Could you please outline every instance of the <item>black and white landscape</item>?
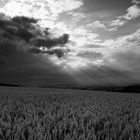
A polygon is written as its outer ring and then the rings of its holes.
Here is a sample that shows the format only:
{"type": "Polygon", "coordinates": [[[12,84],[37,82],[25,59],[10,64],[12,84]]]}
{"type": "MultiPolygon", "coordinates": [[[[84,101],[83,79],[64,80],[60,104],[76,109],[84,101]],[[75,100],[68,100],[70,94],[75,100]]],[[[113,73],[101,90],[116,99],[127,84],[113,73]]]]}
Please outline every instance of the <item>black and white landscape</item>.
{"type": "Polygon", "coordinates": [[[140,45],[140,0],[29,0],[0,0],[0,140],[140,140],[140,45]]]}

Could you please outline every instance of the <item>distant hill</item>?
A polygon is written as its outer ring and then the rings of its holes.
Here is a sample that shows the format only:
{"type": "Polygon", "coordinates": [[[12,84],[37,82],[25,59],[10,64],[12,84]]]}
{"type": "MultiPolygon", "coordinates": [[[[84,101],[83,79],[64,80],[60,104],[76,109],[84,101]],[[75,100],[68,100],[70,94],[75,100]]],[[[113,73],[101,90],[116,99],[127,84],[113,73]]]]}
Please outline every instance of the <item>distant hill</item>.
{"type": "Polygon", "coordinates": [[[117,92],[121,92],[136,93],[140,93],[140,85],[104,85],[106,86],[101,86],[89,87],[85,87],[81,89],[90,90],[99,90],[106,91],[117,92]]]}
{"type": "Polygon", "coordinates": [[[97,90],[104,91],[119,92],[126,92],[130,93],[128,92],[133,93],[140,93],[140,84],[136,84],[138,85],[110,85],[96,86],[98,85],[94,86],[87,86],[83,87],[79,86],[58,86],[54,88],[58,88],[71,89],[75,89],[88,90],[97,90]]]}
{"type": "Polygon", "coordinates": [[[19,85],[6,83],[0,83],[0,86],[6,86],[15,87],[19,87],[19,85]]]}
{"type": "MultiPolygon", "coordinates": [[[[38,86],[41,88],[54,88],[58,89],[56,88],[60,89],[58,88],[63,89],[74,89],[89,90],[95,90],[106,91],[117,92],[121,92],[136,93],[140,93],[140,84],[137,84],[133,85],[109,85],[97,86],[99,85],[93,86],[84,86],[86,87],[82,86],[73,86],[67,85],[59,86],[61,85],[57,86],[38,86]]],[[[21,85],[6,83],[0,83],[0,86],[4,86],[15,87],[26,87],[26,86],[29,87],[27,85],[25,86],[25,85],[21,85]]]]}
{"type": "Polygon", "coordinates": [[[131,85],[133,86],[128,86],[124,87],[123,92],[131,92],[140,93],[140,85],[131,85]]]}

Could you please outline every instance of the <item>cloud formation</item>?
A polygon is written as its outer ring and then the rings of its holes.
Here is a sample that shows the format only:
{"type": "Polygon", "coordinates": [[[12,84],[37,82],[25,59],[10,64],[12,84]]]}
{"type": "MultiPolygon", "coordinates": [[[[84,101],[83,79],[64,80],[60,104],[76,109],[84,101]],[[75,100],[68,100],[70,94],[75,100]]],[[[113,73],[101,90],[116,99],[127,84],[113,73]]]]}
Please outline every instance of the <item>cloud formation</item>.
{"type": "Polygon", "coordinates": [[[94,29],[95,28],[106,29],[105,23],[104,25],[102,22],[98,21],[94,21],[94,22],[87,25],[89,27],[93,28],[94,29]]]}
{"type": "Polygon", "coordinates": [[[64,12],[68,12],[78,8],[82,6],[83,4],[82,0],[60,0],[62,1],[54,0],[42,0],[38,1],[34,0],[30,1],[26,0],[8,0],[4,7],[0,8],[0,12],[4,13],[9,16],[11,17],[20,16],[33,17],[40,20],[41,22],[45,23],[46,20],[46,25],[43,26],[47,26],[47,22],[53,20],[53,21],[58,19],[59,14],[60,14],[64,12]]]}
{"type": "Polygon", "coordinates": [[[36,20],[33,18],[28,18],[23,16],[21,17],[15,17],[9,20],[3,19],[0,20],[0,26],[1,36],[2,40],[13,40],[13,42],[18,40],[27,43],[29,47],[28,48],[24,48],[24,50],[34,53],[55,54],[59,57],[63,57],[64,53],[63,51],[65,48],[65,52],[67,49],[65,46],[65,44],[67,44],[69,40],[69,36],[68,34],[64,34],[61,36],[57,38],[55,38],[51,37],[51,33],[49,33],[48,29],[39,29],[36,24],[37,24],[37,20],[36,20]],[[59,46],[59,48],[55,49],[56,46],[59,46]],[[40,49],[43,47],[45,49],[40,49]]]}
{"type": "Polygon", "coordinates": [[[108,68],[112,68],[116,70],[122,71],[128,73],[128,77],[133,77],[136,81],[136,79],[139,80],[139,78],[138,78],[140,66],[138,62],[140,59],[140,51],[139,47],[140,43],[140,29],[137,30],[137,31],[129,35],[119,37],[113,40],[107,40],[100,45],[103,45],[107,47],[103,48],[101,49],[103,50],[99,50],[102,52],[103,56],[104,66],[107,66],[108,68]],[[135,77],[136,75],[138,76],[137,78],[135,77]]]}
{"type": "Polygon", "coordinates": [[[96,29],[100,29],[106,31],[117,31],[119,27],[126,25],[129,21],[137,19],[140,15],[140,1],[138,0],[132,0],[131,3],[132,5],[126,9],[125,14],[118,16],[117,16],[115,20],[104,20],[106,19],[99,21],[101,20],[98,20],[88,23],[86,26],[94,30],[96,29]]]}
{"type": "Polygon", "coordinates": [[[59,59],[64,56],[67,51],[68,51],[66,46],[65,48],[65,43],[66,45],[69,40],[69,35],[64,33],[61,37],[55,38],[49,33],[48,29],[39,28],[37,24],[37,20],[33,18],[23,17],[24,16],[19,17],[9,18],[10,17],[1,16],[0,23],[0,68],[1,66],[0,73],[0,82],[10,82],[20,84],[39,85],[44,84],[48,80],[51,84],[48,83],[48,85],[52,85],[64,83],[70,83],[68,82],[72,80],[69,77],[64,74],[62,75],[58,67],[54,66],[49,60],[48,57],[53,56],[54,56],[58,59],[59,59]],[[53,78],[53,76],[58,77],[58,79],[53,78]]]}
{"type": "Polygon", "coordinates": [[[133,20],[140,16],[140,4],[139,6],[140,2],[140,1],[136,0],[132,0],[133,5],[131,6],[127,9],[127,13],[118,17],[116,18],[118,19],[113,20],[110,25],[111,28],[115,30],[117,30],[118,27],[121,26],[125,25],[128,21],[133,20]]]}
{"type": "Polygon", "coordinates": [[[52,84],[52,85],[64,83],[70,83],[68,82],[72,80],[69,78],[64,74],[62,75],[58,67],[55,67],[53,63],[49,61],[48,57],[53,56],[54,56],[58,59],[65,56],[65,54],[69,50],[65,46],[69,39],[69,35],[65,34],[57,38],[55,38],[49,33],[49,29],[45,29],[39,28],[37,24],[37,20],[33,19],[34,18],[21,17],[17,17],[11,18],[3,16],[0,20],[0,68],[1,66],[0,73],[0,82],[8,82],[20,84],[31,85],[39,85],[44,84],[48,81],[48,85],[52,84]],[[56,77],[57,75],[58,79],[52,77],[56,77]]]}
{"type": "Polygon", "coordinates": [[[105,40],[103,43],[100,43],[101,48],[95,48],[89,51],[89,53],[83,52],[82,57],[83,59],[87,57],[91,62],[97,62],[95,61],[91,61],[96,59],[99,65],[98,66],[91,63],[87,63],[88,65],[77,74],[74,76],[78,78],[76,79],[83,84],[90,83],[101,84],[111,84],[109,83],[116,84],[127,84],[136,83],[140,82],[140,72],[139,74],[140,66],[139,62],[140,58],[140,47],[139,49],[140,43],[140,29],[139,29],[134,32],[134,33],[116,38],[116,39],[105,40]],[[85,68],[89,67],[88,68],[88,69],[85,68]],[[83,81],[85,80],[86,82],[83,81]]]}

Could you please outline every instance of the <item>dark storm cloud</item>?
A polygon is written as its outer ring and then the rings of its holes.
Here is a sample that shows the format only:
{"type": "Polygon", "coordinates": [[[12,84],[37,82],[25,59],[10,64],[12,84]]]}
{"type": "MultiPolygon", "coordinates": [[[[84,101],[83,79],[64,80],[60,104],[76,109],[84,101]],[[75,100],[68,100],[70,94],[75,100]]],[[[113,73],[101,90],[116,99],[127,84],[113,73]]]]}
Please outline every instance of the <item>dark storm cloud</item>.
{"type": "Polygon", "coordinates": [[[67,43],[68,43],[69,37],[69,35],[67,34],[65,34],[63,35],[58,38],[46,38],[48,37],[44,38],[43,36],[39,38],[33,38],[31,41],[32,44],[37,47],[41,47],[41,46],[45,47],[49,49],[55,46],[61,46],[61,47],[67,43]]]}
{"type": "Polygon", "coordinates": [[[30,18],[22,16],[20,17],[14,17],[11,19],[13,23],[14,22],[20,25],[21,25],[26,28],[29,29],[31,28],[31,24],[29,23],[37,23],[37,20],[33,18],[30,18]]]}
{"type": "Polygon", "coordinates": [[[66,47],[64,50],[64,45],[68,42],[69,38],[69,35],[67,34],[65,34],[59,37],[60,38],[56,38],[50,39],[52,38],[47,39],[41,38],[35,38],[31,40],[31,44],[34,46],[36,47],[34,47],[29,49],[29,52],[38,54],[42,54],[40,53],[44,54],[46,53],[51,55],[55,55],[59,58],[63,57],[65,53],[69,51],[66,47]],[[54,48],[56,49],[52,48],[55,46],[59,46],[59,48],[54,48]],[[40,47],[42,47],[43,45],[43,50],[40,49],[40,47]]]}
{"type": "Polygon", "coordinates": [[[40,59],[38,54],[42,54],[55,55],[59,58],[64,56],[65,50],[60,46],[64,46],[68,41],[69,37],[69,35],[65,34],[61,36],[58,38],[50,38],[50,33],[49,33],[47,28],[43,30],[43,32],[38,28],[36,26],[37,21],[36,20],[32,18],[22,17],[15,17],[11,19],[4,18],[4,16],[1,16],[0,23],[0,63],[1,71],[6,69],[13,70],[17,71],[18,68],[25,67],[25,69],[29,67],[33,64],[37,66],[39,61],[38,59],[40,59]],[[44,49],[44,51],[39,48],[42,47],[42,46],[48,50],[46,52],[44,49]],[[56,49],[53,48],[56,46],[59,45],[60,47],[56,49]]]}
{"type": "Polygon", "coordinates": [[[61,48],[56,49],[58,48],[55,49],[43,51],[38,48],[34,47],[35,48],[31,48],[28,50],[30,53],[39,54],[46,54],[55,55],[59,58],[63,57],[65,54],[69,52],[69,50],[61,48]]]}
{"type": "Polygon", "coordinates": [[[22,17],[16,17],[10,20],[9,18],[9,20],[3,19],[0,20],[0,30],[4,32],[3,33],[1,37],[5,37],[10,38],[10,39],[16,37],[14,38],[19,38],[25,40],[25,41],[29,41],[33,36],[33,34],[29,31],[28,30],[29,26],[31,26],[31,22],[28,21],[29,20],[28,18],[22,17]],[[24,22],[22,22],[23,18],[24,18],[24,22]],[[27,19],[28,19],[27,21],[26,20],[27,19]]]}
{"type": "MultiPolygon", "coordinates": [[[[49,37],[50,33],[49,33],[47,28],[42,32],[40,29],[35,26],[35,25],[37,22],[38,21],[32,18],[22,17],[15,17],[11,19],[5,19],[4,16],[1,16],[0,23],[0,63],[3,64],[7,62],[8,63],[10,63],[13,59],[15,56],[15,60],[20,58],[21,55],[24,59],[24,56],[20,54],[25,54],[29,52],[30,52],[34,54],[41,53],[47,53],[51,55],[52,55],[56,54],[58,57],[62,57],[64,54],[63,49],[61,49],[61,46],[63,46],[67,43],[69,39],[69,35],[67,34],[65,34],[61,36],[58,38],[51,38],[49,37]],[[49,50],[51,47],[51,49],[56,46],[60,45],[60,51],[58,48],[53,50],[49,50]],[[40,47],[43,47],[48,49],[48,51],[46,51],[40,50],[40,47]],[[38,37],[39,35],[40,39],[38,37]]],[[[27,55],[31,55],[33,54],[29,54],[27,55]]]]}
{"type": "Polygon", "coordinates": [[[22,65],[27,65],[28,67],[29,63],[31,63],[33,55],[30,54],[26,52],[25,48],[28,47],[30,47],[23,41],[19,40],[15,41],[16,40],[12,41],[12,40],[10,41],[9,39],[5,39],[3,38],[0,42],[0,59],[1,63],[0,66],[7,67],[11,67],[9,66],[14,67],[12,66],[16,67],[22,65]]]}
{"type": "Polygon", "coordinates": [[[43,30],[42,30],[36,25],[37,21],[36,20],[32,18],[22,17],[15,17],[11,19],[3,16],[2,15],[0,19],[0,82],[7,82],[20,84],[33,85],[42,85],[40,84],[48,85],[52,84],[53,85],[64,83],[69,83],[70,78],[64,74],[61,74],[61,73],[58,67],[56,67],[49,61],[47,57],[46,56],[45,61],[42,61],[42,57],[44,53],[50,55],[55,55],[59,58],[64,56],[64,52],[68,50],[65,46],[69,39],[69,35],[65,34],[57,38],[54,38],[50,37],[49,29],[47,28],[43,30]],[[41,50],[40,47],[44,46],[45,50],[41,50]],[[58,79],[55,78],[58,77],[58,79]]]}
{"type": "Polygon", "coordinates": [[[29,49],[29,52],[36,53],[47,53],[51,55],[52,54],[56,54],[56,56],[61,57],[64,55],[63,49],[61,49],[69,40],[69,35],[67,34],[65,34],[57,38],[51,38],[49,33],[48,28],[44,29],[43,31],[41,30],[36,26],[37,20],[30,18],[25,17],[21,16],[23,17],[15,17],[11,19],[8,20],[4,19],[0,19],[0,34],[1,40],[6,40],[4,39],[11,41],[11,40],[16,42],[17,40],[26,42],[28,45],[25,46],[30,48],[25,48],[26,50],[29,49]],[[60,50],[58,49],[53,51],[48,49],[51,49],[56,46],[60,46],[60,50]],[[40,51],[39,48],[42,47],[42,46],[47,49],[49,50],[47,51],[40,51]],[[28,47],[31,46],[32,46],[32,48],[28,47]]]}
{"type": "Polygon", "coordinates": [[[20,25],[13,21],[9,19],[5,19],[4,18],[0,19],[0,57],[1,65],[5,66],[5,68],[8,64],[8,66],[12,65],[16,65],[20,64],[27,63],[28,58],[27,60],[26,56],[27,58],[25,51],[26,50],[28,46],[26,42],[23,38],[19,36],[20,30],[21,29],[20,25]]]}

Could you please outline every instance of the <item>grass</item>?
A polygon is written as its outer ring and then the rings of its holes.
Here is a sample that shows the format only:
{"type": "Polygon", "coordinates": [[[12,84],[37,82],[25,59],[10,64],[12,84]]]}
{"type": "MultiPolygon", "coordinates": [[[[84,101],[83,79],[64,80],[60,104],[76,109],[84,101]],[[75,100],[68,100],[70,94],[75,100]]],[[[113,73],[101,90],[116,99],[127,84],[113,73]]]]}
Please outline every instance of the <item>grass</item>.
{"type": "Polygon", "coordinates": [[[74,90],[68,90],[40,89],[31,89],[9,88],[7,89],[5,88],[0,90],[0,140],[140,140],[140,94],[135,94],[103,92],[86,91],[74,90]]]}

